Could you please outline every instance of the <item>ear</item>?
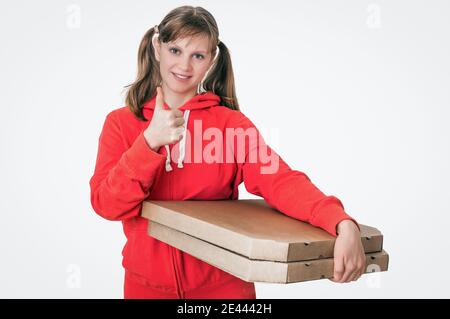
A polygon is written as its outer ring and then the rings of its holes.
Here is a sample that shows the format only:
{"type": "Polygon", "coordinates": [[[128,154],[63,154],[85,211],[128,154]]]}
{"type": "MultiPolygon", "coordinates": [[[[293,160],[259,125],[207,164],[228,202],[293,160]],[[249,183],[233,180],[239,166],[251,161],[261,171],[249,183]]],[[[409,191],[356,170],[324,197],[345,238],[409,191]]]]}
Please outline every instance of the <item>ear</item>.
{"type": "Polygon", "coordinates": [[[154,47],[155,57],[158,62],[160,62],[160,55],[161,45],[159,41],[158,42],[157,37],[153,37],[152,41],[153,49],[154,47]]]}

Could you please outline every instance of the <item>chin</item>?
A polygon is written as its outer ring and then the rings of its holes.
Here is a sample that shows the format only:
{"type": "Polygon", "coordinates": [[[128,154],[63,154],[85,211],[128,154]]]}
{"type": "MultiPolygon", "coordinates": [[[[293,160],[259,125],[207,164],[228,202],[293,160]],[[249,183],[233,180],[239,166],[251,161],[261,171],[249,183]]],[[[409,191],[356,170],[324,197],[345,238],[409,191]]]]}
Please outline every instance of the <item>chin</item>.
{"type": "Polygon", "coordinates": [[[197,92],[197,87],[198,85],[193,86],[181,85],[177,83],[168,83],[166,82],[167,87],[174,93],[179,94],[181,95],[190,93],[191,92],[197,92]]]}
{"type": "Polygon", "coordinates": [[[169,86],[169,87],[172,92],[177,94],[184,95],[194,91],[195,92],[197,92],[197,87],[191,88],[184,88],[169,86]]]}

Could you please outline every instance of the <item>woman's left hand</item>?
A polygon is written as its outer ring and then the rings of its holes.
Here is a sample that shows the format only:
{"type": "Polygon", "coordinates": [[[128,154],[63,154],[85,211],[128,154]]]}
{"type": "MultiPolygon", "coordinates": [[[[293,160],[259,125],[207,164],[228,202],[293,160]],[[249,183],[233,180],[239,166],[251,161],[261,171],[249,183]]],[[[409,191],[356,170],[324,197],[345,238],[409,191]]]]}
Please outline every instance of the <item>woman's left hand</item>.
{"type": "Polygon", "coordinates": [[[366,259],[364,249],[362,245],[359,229],[353,221],[349,220],[343,220],[338,224],[337,229],[338,235],[335,242],[334,251],[334,276],[330,280],[337,283],[346,283],[357,280],[365,271],[366,259]]]}

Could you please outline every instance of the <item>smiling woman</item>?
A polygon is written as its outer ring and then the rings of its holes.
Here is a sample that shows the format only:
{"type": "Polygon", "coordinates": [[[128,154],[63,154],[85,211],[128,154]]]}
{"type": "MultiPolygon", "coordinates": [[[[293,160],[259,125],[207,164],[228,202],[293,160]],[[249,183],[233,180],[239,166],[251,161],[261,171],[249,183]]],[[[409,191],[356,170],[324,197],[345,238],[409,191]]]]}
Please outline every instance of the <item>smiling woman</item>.
{"type": "Polygon", "coordinates": [[[137,79],[129,87],[126,98],[126,106],[114,110],[107,115],[100,138],[95,172],[90,181],[92,206],[99,215],[109,220],[121,220],[127,240],[123,253],[123,265],[126,273],[124,288],[125,298],[257,298],[253,282],[247,282],[148,235],[148,219],[141,217],[142,202],[147,200],[239,200],[238,187],[243,181],[248,192],[264,198],[270,205],[284,214],[322,228],[338,238],[335,248],[335,280],[341,282],[356,280],[364,272],[365,258],[361,242],[358,223],[344,211],[344,207],[338,198],[326,195],[319,190],[305,173],[292,169],[265,143],[253,122],[240,111],[235,92],[233,70],[229,51],[220,39],[216,21],[208,11],[201,7],[183,6],[171,11],[160,23],[146,32],[139,47],[137,79]],[[189,153],[195,155],[191,162],[189,153]],[[228,157],[220,162],[223,155],[228,157]]]}
{"type": "Polygon", "coordinates": [[[206,74],[210,69],[214,62],[212,54],[209,50],[210,44],[209,36],[205,35],[194,35],[175,40],[168,43],[161,43],[158,39],[159,33],[155,33],[152,39],[152,44],[155,48],[155,55],[160,67],[160,74],[162,78],[162,88],[166,98],[166,102],[173,108],[177,108],[196,94],[199,90],[198,84],[201,83],[206,74]]]}
{"type": "Polygon", "coordinates": [[[126,98],[126,102],[132,112],[141,120],[146,120],[142,115],[142,104],[156,94],[156,87],[161,86],[166,103],[173,109],[178,108],[197,94],[211,92],[219,96],[221,104],[233,110],[240,110],[235,92],[234,78],[231,60],[227,47],[219,38],[219,31],[214,17],[204,8],[198,7],[182,6],[171,11],[160,24],[155,26],[146,32],[141,42],[138,53],[138,72],[136,81],[129,86],[126,98]]]}
{"type": "MultiPolygon", "coordinates": [[[[162,81],[162,88],[165,95],[165,100],[171,108],[177,108],[200,92],[200,86],[205,76],[211,69],[215,60],[216,56],[213,58],[209,48],[210,44],[209,36],[200,34],[196,34],[179,39],[173,42],[166,43],[158,41],[160,33],[156,31],[152,39],[152,44],[155,49],[155,56],[159,64],[162,81]]],[[[218,49],[214,51],[218,54],[218,49]]]]}

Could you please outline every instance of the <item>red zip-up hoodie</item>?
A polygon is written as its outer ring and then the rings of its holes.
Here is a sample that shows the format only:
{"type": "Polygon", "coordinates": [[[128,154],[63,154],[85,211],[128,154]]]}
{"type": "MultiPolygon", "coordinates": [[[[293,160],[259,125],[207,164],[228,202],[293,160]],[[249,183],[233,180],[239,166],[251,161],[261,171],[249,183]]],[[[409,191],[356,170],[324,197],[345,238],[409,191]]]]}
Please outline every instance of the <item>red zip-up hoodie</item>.
{"type": "MultiPolygon", "coordinates": [[[[127,107],[121,107],[107,114],[100,137],[95,170],[90,182],[92,206],[96,213],[109,220],[122,222],[127,241],[123,250],[123,267],[143,283],[164,291],[179,293],[230,280],[234,276],[147,235],[148,220],[140,216],[143,200],[238,200],[238,185],[243,182],[248,192],[264,198],[268,204],[285,214],[323,229],[336,237],[336,224],[345,219],[355,220],[346,213],[340,200],[333,196],[327,196],[318,189],[303,172],[291,169],[264,141],[260,135],[244,135],[244,145],[238,134],[224,134],[228,131],[259,132],[252,122],[241,112],[220,105],[220,98],[211,92],[195,95],[178,109],[184,113],[186,130],[180,142],[162,147],[156,152],[149,147],[143,135],[151,120],[156,100],[155,96],[143,105],[143,113],[148,122],[139,121],[127,107]],[[275,169],[269,169],[269,162],[258,157],[259,151],[278,159],[275,169]],[[212,145],[222,145],[221,151],[212,151],[212,145]]],[[[169,108],[165,103],[164,108],[169,108]]]]}

